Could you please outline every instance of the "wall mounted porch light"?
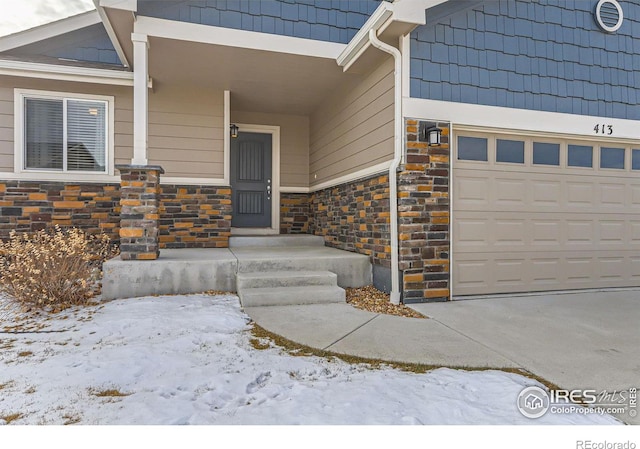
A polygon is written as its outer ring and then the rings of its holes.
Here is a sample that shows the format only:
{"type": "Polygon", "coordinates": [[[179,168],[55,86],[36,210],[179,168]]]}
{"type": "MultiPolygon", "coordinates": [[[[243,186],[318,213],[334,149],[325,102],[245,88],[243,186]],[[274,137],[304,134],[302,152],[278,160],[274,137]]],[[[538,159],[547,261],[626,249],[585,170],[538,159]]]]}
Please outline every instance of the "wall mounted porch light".
{"type": "Polygon", "coordinates": [[[434,126],[424,130],[424,140],[426,140],[429,146],[441,146],[441,138],[442,130],[439,128],[434,126]]]}
{"type": "Polygon", "coordinates": [[[239,127],[235,124],[231,124],[230,127],[230,133],[232,138],[237,138],[238,136],[239,127]]]}

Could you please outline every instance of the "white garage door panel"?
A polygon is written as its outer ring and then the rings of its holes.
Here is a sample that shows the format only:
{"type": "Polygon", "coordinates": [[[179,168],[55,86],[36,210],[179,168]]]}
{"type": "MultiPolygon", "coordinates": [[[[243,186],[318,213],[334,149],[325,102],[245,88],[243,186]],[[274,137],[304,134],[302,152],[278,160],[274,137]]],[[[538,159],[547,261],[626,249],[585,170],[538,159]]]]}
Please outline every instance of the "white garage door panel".
{"type": "Polygon", "coordinates": [[[496,163],[496,136],[468,133],[473,137],[486,137],[488,144],[488,161],[460,161],[454,156],[452,187],[453,210],[452,231],[452,275],[454,296],[465,295],[614,287],[640,286],[640,171],[630,170],[631,150],[640,146],[626,146],[626,169],[599,169],[599,146],[591,142],[577,142],[593,147],[593,168],[567,167],[567,147],[573,142],[556,139],[560,146],[560,166],[533,165],[532,156],[533,138],[501,136],[501,139],[525,140],[525,162],[516,164],[496,163]]]}
{"type": "Polygon", "coordinates": [[[466,211],[456,212],[453,222],[454,242],[453,249],[457,259],[469,253],[484,252],[508,253],[515,251],[546,251],[557,252],[581,250],[585,251],[624,250],[640,251],[640,215],[603,215],[582,213],[578,214],[542,213],[523,213],[466,211]]]}
{"type": "Polygon", "coordinates": [[[455,259],[453,275],[456,295],[466,295],[572,289],[618,287],[622,285],[640,285],[640,259],[637,252],[602,251],[594,256],[588,256],[585,252],[543,253],[534,256],[529,252],[504,254],[492,253],[475,253],[473,257],[465,256],[465,260],[455,259]]]}
{"type": "Polygon", "coordinates": [[[559,168],[555,174],[518,172],[513,174],[503,171],[454,168],[453,190],[454,208],[458,210],[485,210],[490,207],[494,210],[517,211],[561,211],[565,212],[592,211],[595,207],[599,213],[628,213],[630,208],[640,208],[640,171],[637,179],[629,177],[613,180],[609,177],[568,174],[561,175],[559,168]]]}

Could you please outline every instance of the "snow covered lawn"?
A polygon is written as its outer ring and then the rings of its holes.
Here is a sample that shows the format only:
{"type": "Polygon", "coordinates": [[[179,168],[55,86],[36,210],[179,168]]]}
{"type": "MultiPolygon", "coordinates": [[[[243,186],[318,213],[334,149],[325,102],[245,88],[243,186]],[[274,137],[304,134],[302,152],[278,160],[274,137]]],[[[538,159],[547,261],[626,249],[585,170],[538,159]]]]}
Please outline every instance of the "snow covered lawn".
{"type": "Polygon", "coordinates": [[[12,424],[311,424],[609,424],[618,422],[610,416],[580,415],[547,415],[537,421],[524,418],[515,407],[516,397],[524,386],[537,384],[529,378],[498,371],[466,371],[439,369],[426,374],[414,374],[391,369],[376,369],[323,358],[291,355],[277,347],[258,350],[252,347],[249,318],[242,312],[236,296],[191,296],[151,297],[114,301],[97,308],[86,308],[59,315],[52,319],[41,318],[21,328],[38,332],[0,334],[0,417],[20,415],[12,424]]]}

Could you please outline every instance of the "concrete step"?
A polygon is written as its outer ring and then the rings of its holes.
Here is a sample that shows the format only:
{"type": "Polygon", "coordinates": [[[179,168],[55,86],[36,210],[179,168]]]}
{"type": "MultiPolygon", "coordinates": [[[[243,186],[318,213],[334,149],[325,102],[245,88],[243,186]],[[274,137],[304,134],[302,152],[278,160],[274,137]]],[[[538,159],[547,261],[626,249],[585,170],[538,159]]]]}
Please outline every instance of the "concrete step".
{"type": "Polygon", "coordinates": [[[317,304],[340,303],[346,302],[346,294],[344,289],[336,286],[319,286],[314,286],[277,287],[273,288],[255,288],[243,289],[238,292],[242,306],[245,307],[270,306],[295,305],[317,304]]]}
{"type": "Polygon", "coordinates": [[[294,247],[290,248],[238,248],[234,252],[238,258],[237,272],[241,273],[282,272],[303,270],[308,271],[329,271],[337,274],[338,278],[337,282],[340,287],[360,287],[372,284],[372,267],[368,256],[348,252],[325,247],[294,247]]]}
{"type": "Polygon", "coordinates": [[[289,234],[285,235],[251,236],[232,236],[229,240],[229,247],[232,248],[255,247],[282,247],[305,246],[324,246],[324,239],[322,236],[318,236],[306,234],[289,234]]]}
{"type": "Polygon", "coordinates": [[[236,283],[238,291],[254,288],[312,286],[337,286],[337,275],[329,271],[274,271],[272,272],[246,273],[238,273],[236,276],[236,283]]]}

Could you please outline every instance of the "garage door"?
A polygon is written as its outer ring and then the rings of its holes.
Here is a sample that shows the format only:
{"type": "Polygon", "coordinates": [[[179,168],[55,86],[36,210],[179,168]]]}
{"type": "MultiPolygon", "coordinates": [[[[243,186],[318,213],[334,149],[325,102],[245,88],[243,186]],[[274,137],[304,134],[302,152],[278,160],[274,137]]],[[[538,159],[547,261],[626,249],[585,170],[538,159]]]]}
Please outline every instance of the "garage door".
{"type": "Polygon", "coordinates": [[[640,146],[620,143],[525,137],[519,135],[460,132],[455,136],[452,189],[453,203],[452,233],[453,295],[463,295],[615,287],[640,286],[640,146]]]}

